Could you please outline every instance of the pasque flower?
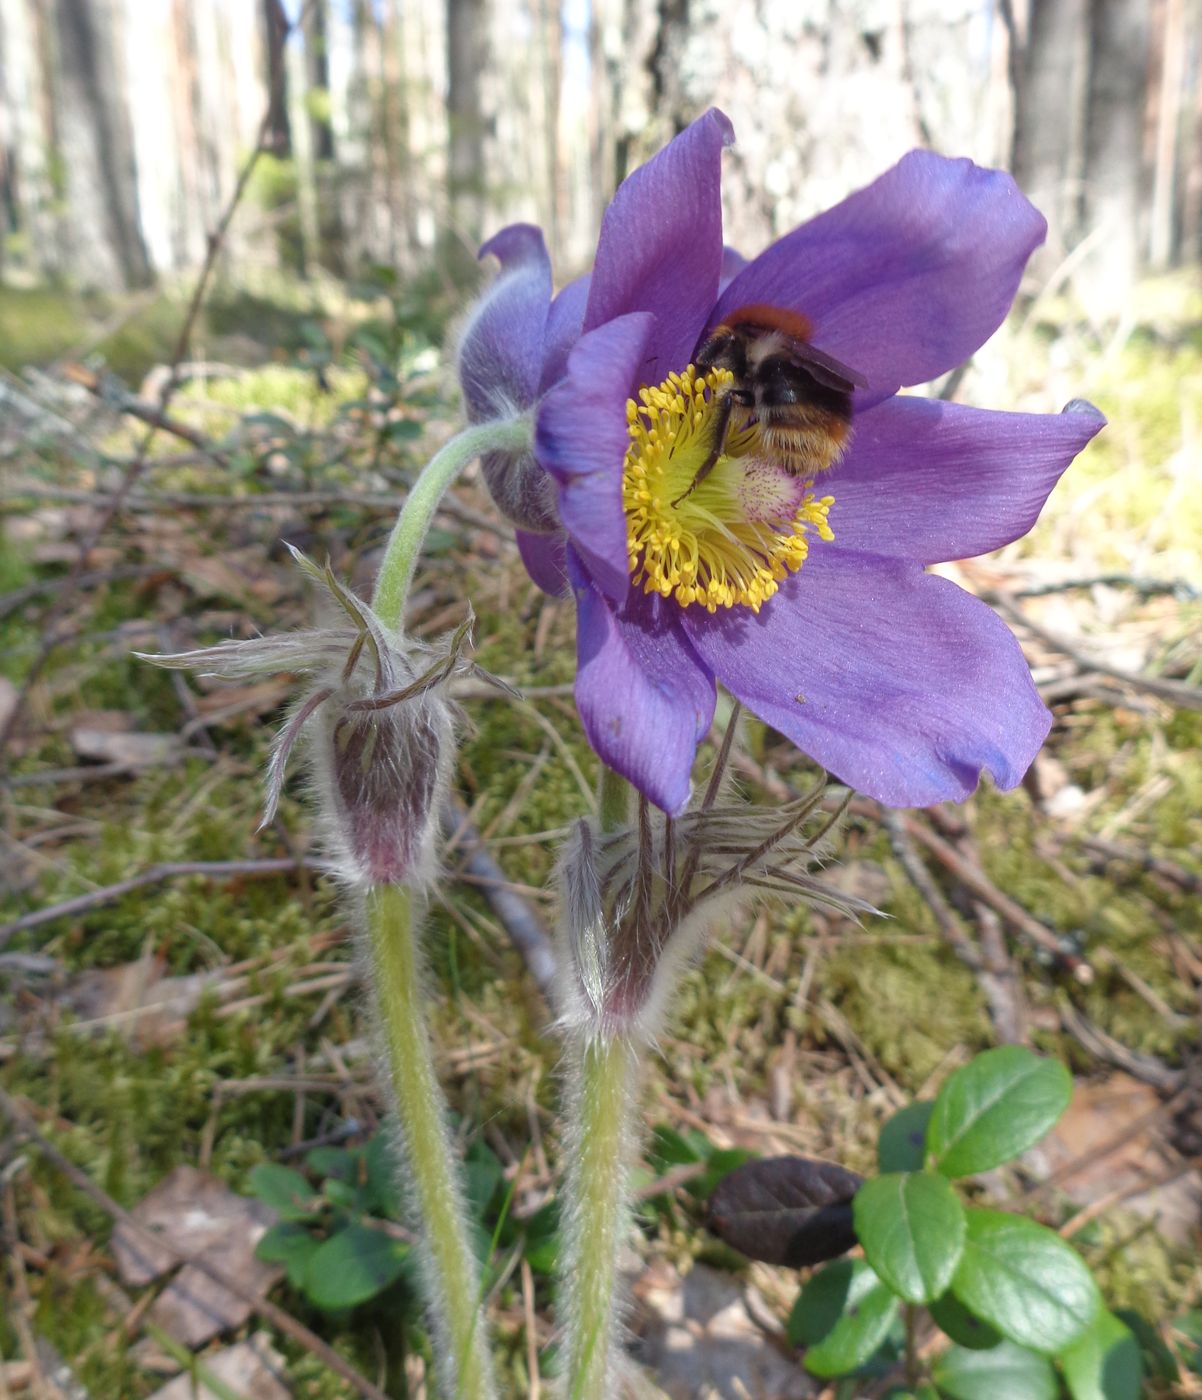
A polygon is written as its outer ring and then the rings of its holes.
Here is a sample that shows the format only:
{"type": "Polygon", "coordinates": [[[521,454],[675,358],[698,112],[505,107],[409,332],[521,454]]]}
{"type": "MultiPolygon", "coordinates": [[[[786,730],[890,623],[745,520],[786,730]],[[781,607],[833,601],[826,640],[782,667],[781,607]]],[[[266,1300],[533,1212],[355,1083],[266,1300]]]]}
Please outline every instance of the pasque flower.
{"type": "Polygon", "coordinates": [[[604,761],[669,814],[684,809],[697,745],[711,726],[717,682],[845,783],[894,806],[966,797],[987,769],[1003,789],[1019,782],[1051,725],[1015,638],[988,607],[925,566],[994,550],[1027,532],[1060,474],[1105,421],[1089,404],[1057,416],[986,411],[896,393],[953,369],[981,346],[1008,313],[1028,256],[1045,236],[1045,222],[1005,173],[916,151],[874,182],[745,262],[722,246],[719,161],[733,134],[724,115],[710,110],[623,183],[605,215],[592,273],[552,296],[548,257],[537,229],[514,225],[485,245],[503,268],[466,330],[458,367],[472,418],[529,407],[537,414],[535,461],[509,462],[511,497],[538,507],[511,511],[528,572],[550,592],[571,586],[578,608],[577,706],[592,744],[604,761]],[[715,443],[714,419],[732,386],[726,368],[695,369],[698,351],[714,328],[749,306],[797,328],[820,356],[852,374],[850,444],[833,470],[805,478],[786,471],[753,407],[733,416],[703,482],[695,482],[715,443]]]}

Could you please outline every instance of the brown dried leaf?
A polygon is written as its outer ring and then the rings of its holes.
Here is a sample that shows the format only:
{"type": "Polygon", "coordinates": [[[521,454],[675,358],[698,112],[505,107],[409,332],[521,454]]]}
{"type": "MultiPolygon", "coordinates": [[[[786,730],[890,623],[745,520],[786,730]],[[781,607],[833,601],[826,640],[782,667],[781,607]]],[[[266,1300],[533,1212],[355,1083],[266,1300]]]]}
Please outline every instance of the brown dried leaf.
{"type": "MultiPolygon", "coordinates": [[[[203,1368],[244,1400],[290,1400],[291,1393],[283,1382],[284,1358],[274,1350],[266,1333],[257,1333],[252,1338],[216,1352],[204,1354],[198,1359],[203,1368]]],[[[150,1400],[224,1400],[202,1382],[194,1386],[191,1375],[183,1373],[154,1393],[150,1400]]]]}
{"type": "Polygon", "coordinates": [[[796,1268],[835,1258],[856,1244],[850,1203],[863,1178],[836,1164],[792,1155],[750,1161],[722,1178],[709,1200],[709,1229],[739,1252],[762,1262],[796,1268]]]}
{"type": "MultiPolygon", "coordinates": [[[[132,1215],[139,1224],[170,1243],[172,1250],[201,1258],[256,1295],[263,1296],[279,1276],[278,1270],[256,1259],[253,1253],[263,1234],[275,1220],[275,1213],[261,1202],[240,1197],[215,1178],[190,1166],[178,1167],[134,1208],[132,1215]]],[[[186,1265],[157,1300],[149,1316],[187,1346],[198,1346],[224,1331],[244,1324],[253,1307],[192,1265],[186,1265]]],[[[147,1240],[124,1224],[118,1224],[111,1245],[121,1280],[128,1285],[145,1285],[169,1271],[176,1261],[176,1254],[147,1240]]]]}

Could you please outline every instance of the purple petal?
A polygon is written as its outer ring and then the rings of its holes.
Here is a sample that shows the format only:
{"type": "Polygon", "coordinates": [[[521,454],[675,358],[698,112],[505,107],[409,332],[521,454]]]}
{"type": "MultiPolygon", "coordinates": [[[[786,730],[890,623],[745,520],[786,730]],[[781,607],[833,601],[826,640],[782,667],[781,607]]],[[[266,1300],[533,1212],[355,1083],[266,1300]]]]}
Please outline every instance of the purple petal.
{"type": "Polygon", "coordinates": [[[519,529],[516,533],[518,549],[529,576],[540,589],[553,596],[562,596],[567,590],[566,558],[565,553],[566,540],[564,534],[541,535],[519,529]]]}
{"type": "Polygon", "coordinates": [[[457,370],[471,421],[482,421],[530,406],[537,396],[543,355],[543,341],[551,295],[551,266],[541,231],[532,225],[520,224],[507,227],[482,246],[479,256],[494,255],[501,261],[500,273],[478,302],[463,333],[458,354],[457,370]]]}
{"type": "Polygon", "coordinates": [[[813,344],[868,377],[870,402],[887,396],[899,386],[923,383],[961,363],[984,343],[1008,313],[1029,254],[1045,239],[1046,221],[1019,191],[1010,174],[916,150],[869,186],[777,241],[729,284],[711,322],[745,305],[768,304],[802,314],[814,328],[813,344]]]}
{"type": "Polygon", "coordinates": [[[653,322],[649,314],[626,315],[585,334],[571,352],[565,377],[544,396],[537,415],[535,456],[560,484],[559,511],[562,522],[595,582],[614,602],[621,603],[629,589],[627,530],[622,505],[622,470],[629,439],[625,403],[635,390],[653,322]]]}
{"type": "Polygon", "coordinates": [[[986,768],[1004,790],[1018,784],[1047,734],[1051,718],[1038,695],[1018,642],[990,608],[958,587],[907,562],[819,547],[757,617],[746,610],[712,616],[693,608],[685,609],[684,629],[703,660],[739,700],[849,786],[892,806],[921,806],[968,797],[986,768]]]}
{"type": "Polygon", "coordinates": [[[1106,422],[1092,406],[1050,415],[990,411],[912,397],[897,397],[856,416],[851,449],[836,471],[821,482],[836,498],[830,517],[838,547],[930,563],[971,557],[1000,547],[1026,533],[1036,520],[1049,493],[1070,462],[1106,422]]]}
{"type": "Polygon", "coordinates": [[[670,815],[678,814],[688,800],[697,745],[709,730],[715,703],[714,680],[676,624],[681,611],[657,597],[631,591],[628,605],[616,611],[594,587],[572,548],[567,561],[578,608],[576,703],[589,741],[602,760],[670,815]]]}
{"type": "Polygon", "coordinates": [[[689,359],[716,297],[723,257],[720,193],[720,160],[722,149],[733,142],[732,126],[722,113],[712,108],[622,183],[604,216],[593,272],[584,327],[588,331],[629,312],[650,311],[657,322],[640,383],[658,384],[670,369],[682,369],[689,359]]]}
{"type": "Polygon", "coordinates": [[[587,273],[563,287],[551,302],[546,325],[543,361],[538,392],[543,392],[560,379],[564,373],[569,353],[582,334],[584,314],[588,299],[591,277],[587,273]]]}

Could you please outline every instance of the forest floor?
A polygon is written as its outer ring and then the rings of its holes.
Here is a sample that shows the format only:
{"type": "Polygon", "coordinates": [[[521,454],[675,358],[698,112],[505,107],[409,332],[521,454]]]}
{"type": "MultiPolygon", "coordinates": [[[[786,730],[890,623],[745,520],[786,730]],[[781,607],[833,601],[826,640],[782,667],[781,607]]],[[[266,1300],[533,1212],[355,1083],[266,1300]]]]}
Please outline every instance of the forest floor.
{"type": "MultiPolygon", "coordinates": [[[[347,910],[319,869],[310,809],[293,782],[274,821],[259,830],[263,763],[293,682],[283,676],[232,686],[156,670],[132,656],[307,625],[313,603],[281,540],[322,558],[363,593],[411,474],[454,429],[457,412],[433,329],[404,301],[281,312],[296,334],[258,368],[246,332],[217,327],[130,483],[162,375],[134,388],[60,355],[77,343],[74,322],[41,351],[9,336],[1,412],[0,721],[21,709],[4,769],[0,896],[0,1394],[145,1400],[183,1369],[221,1395],[426,1395],[428,1351],[394,1203],[376,1171],[382,1110],[347,910]],[[201,1222],[184,1247],[218,1243],[217,1266],[269,1300],[252,1307],[224,1293],[205,1328],[171,1293],[169,1260],[148,1263],[114,1227],[121,1209],[201,1222]],[[285,1276],[245,1257],[270,1192],[253,1170],[266,1162],[301,1171],[315,1202],[297,1218],[285,1276]],[[304,1262],[350,1219],[376,1241],[317,1281],[304,1262]],[[313,1339],[331,1345],[363,1381],[337,1376],[313,1339]]],[[[642,1353],[671,1395],[705,1394],[679,1367],[683,1352],[723,1397],[758,1366],[813,1395],[780,1331],[799,1284],[796,1272],[742,1264],[703,1225],[714,1152],[801,1152],[865,1169],[881,1122],[988,1045],[1015,1040],[1067,1061],[1078,1087],[1068,1118],[1018,1169],[983,1181],[981,1194],[1071,1233],[1115,1309],[1133,1309],[1180,1359],[1176,1380],[1154,1355],[1149,1394],[1201,1395],[1202,1080],[1198,1057],[1202,945],[1202,312],[1177,287],[1148,287],[1137,324],[1103,336],[1052,307],[1030,307],[957,383],[961,401],[1050,412],[1079,395],[1099,404],[1111,425],[1066,477],[1030,538],[946,573],[996,605],[1021,638],[1056,725],[1025,786],[1003,795],[987,785],[967,804],[891,815],[858,801],[838,835],[828,878],[883,911],[862,925],[826,912],[784,907],[725,929],[690,973],[644,1088],[648,1132],[630,1322],[642,1353]]],[[[470,685],[446,884],[430,910],[426,936],[439,1059],[491,1254],[489,1305],[508,1393],[536,1396],[555,1371],[552,1285],[558,1047],[547,1005],[470,855],[480,841],[543,926],[554,922],[545,886],[562,830],[592,802],[597,769],[574,716],[572,607],[534,590],[478,482],[469,474],[439,519],[408,619],[418,636],[443,635],[475,608],[478,662],[523,692],[522,701],[470,685]]],[[[808,762],[762,724],[744,724],[739,781],[768,802],[807,784],[808,762]]],[[[139,376],[162,356],[141,349],[122,368],[139,376]]],[[[884,1394],[888,1377],[850,1393],[884,1394]]]]}

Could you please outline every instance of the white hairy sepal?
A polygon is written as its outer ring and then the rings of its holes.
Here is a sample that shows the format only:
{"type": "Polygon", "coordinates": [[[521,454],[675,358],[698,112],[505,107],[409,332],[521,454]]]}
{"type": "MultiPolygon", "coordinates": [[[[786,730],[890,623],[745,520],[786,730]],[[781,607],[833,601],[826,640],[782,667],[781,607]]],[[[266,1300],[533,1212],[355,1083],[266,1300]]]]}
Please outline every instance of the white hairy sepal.
{"type": "Polygon", "coordinates": [[[773,810],[736,802],[699,808],[673,822],[642,807],[637,827],[623,825],[604,832],[588,819],[578,822],[562,848],[555,875],[560,907],[556,1008],[563,1026],[591,1034],[626,1033],[649,1045],[658,1037],[681,971],[701,951],[714,928],[732,922],[741,910],[769,896],[827,905],[853,918],[871,907],[831,887],[809,871],[822,861],[829,830],[840,814],[820,809],[827,788],[821,782],[807,795],[773,810]]]}

